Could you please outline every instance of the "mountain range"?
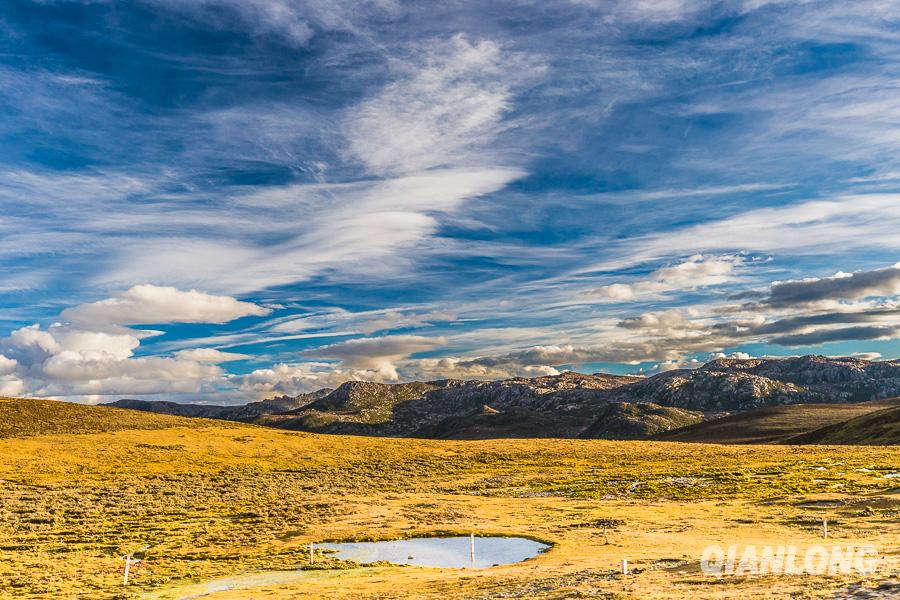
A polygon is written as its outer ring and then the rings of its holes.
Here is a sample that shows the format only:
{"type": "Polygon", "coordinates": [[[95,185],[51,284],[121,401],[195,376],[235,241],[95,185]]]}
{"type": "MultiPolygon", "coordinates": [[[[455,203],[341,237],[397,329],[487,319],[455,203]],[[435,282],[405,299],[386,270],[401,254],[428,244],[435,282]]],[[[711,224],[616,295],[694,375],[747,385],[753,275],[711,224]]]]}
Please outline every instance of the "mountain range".
{"type": "MultiPolygon", "coordinates": [[[[747,417],[775,407],[803,405],[806,413],[825,413],[835,405],[858,405],[859,409],[845,414],[849,420],[888,406],[875,403],[868,412],[865,403],[900,396],[900,362],[812,356],[760,359],[716,359],[696,369],[678,369],[647,377],[567,372],[550,376],[489,381],[444,380],[390,384],[356,381],[294,397],[283,396],[239,406],[222,406],[122,399],[112,406],[173,415],[224,419],[294,430],[325,433],[448,439],[476,439],[514,437],[547,437],[625,439],[666,438],[667,432],[694,431],[689,441],[713,441],[725,431],[774,423],[780,419],[747,417]],[[732,419],[725,427],[710,426],[722,419],[732,419]],[[705,430],[711,439],[703,440],[705,430]]],[[[837,426],[834,416],[823,420],[815,416],[802,419],[807,425],[793,432],[795,436],[812,432],[817,424],[837,426]]],[[[748,433],[744,442],[767,436],[748,433]]],[[[774,436],[782,442],[792,436],[774,436]]],[[[840,410],[827,414],[841,416],[840,410]]]]}

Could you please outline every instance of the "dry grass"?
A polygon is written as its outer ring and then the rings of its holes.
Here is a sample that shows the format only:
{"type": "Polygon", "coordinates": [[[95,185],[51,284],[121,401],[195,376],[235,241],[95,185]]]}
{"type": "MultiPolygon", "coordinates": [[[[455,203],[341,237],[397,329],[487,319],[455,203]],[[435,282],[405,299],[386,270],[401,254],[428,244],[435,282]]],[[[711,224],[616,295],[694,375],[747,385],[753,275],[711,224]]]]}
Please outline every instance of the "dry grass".
{"type": "MultiPolygon", "coordinates": [[[[469,532],[531,536],[554,544],[552,551],[524,563],[480,571],[391,567],[303,571],[293,583],[213,594],[210,598],[405,597],[483,598],[602,597],[822,597],[847,582],[838,577],[806,577],[715,579],[698,573],[699,554],[708,543],[811,544],[819,542],[819,522],[827,515],[835,539],[843,543],[868,541],[891,553],[898,547],[900,499],[890,490],[898,482],[883,475],[900,470],[900,452],[897,448],[733,446],[567,440],[516,440],[449,442],[312,435],[224,423],[177,420],[179,427],[38,436],[0,441],[0,596],[20,598],[177,598],[198,592],[195,583],[214,578],[304,565],[309,541],[386,538],[445,532],[469,532]],[[150,543],[127,591],[121,587],[122,553],[150,543]],[[614,572],[622,557],[642,572],[625,578],[614,572]]],[[[885,569],[897,569],[897,554],[888,554],[885,569]]]]}
{"type": "MultiPolygon", "coordinates": [[[[192,423],[168,416],[114,408],[90,406],[50,400],[28,399],[19,399],[0,397],[0,438],[21,437],[59,433],[94,433],[127,429],[160,429],[176,426],[183,427],[192,423]]],[[[195,425],[203,425],[202,421],[196,421],[195,425]]]]}

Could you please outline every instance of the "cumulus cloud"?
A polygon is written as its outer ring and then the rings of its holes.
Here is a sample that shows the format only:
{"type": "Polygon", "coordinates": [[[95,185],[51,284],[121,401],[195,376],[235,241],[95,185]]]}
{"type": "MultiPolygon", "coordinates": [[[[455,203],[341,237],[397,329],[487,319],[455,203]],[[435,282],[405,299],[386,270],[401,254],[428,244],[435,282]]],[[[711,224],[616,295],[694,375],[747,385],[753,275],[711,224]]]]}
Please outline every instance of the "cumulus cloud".
{"type": "Polygon", "coordinates": [[[125,326],[143,323],[222,323],[249,315],[267,315],[270,309],[224,296],[215,296],[193,290],[187,291],[141,284],[107,299],[66,309],[61,315],[67,322],[55,323],[45,329],[37,324],[18,328],[0,340],[0,393],[8,394],[98,399],[110,395],[126,395],[196,393],[205,390],[213,391],[224,379],[224,372],[217,364],[250,358],[246,355],[224,352],[211,348],[184,349],[173,356],[134,356],[142,340],[161,333],[135,330],[125,326]]]}
{"type": "Polygon", "coordinates": [[[271,309],[230,297],[213,295],[194,290],[184,291],[171,287],[144,284],[135,286],[110,298],[87,304],[83,304],[63,311],[62,318],[80,325],[124,325],[170,323],[223,323],[247,316],[263,316],[271,313],[271,309]]]}
{"type": "Polygon", "coordinates": [[[746,360],[754,358],[753,356],[748,353],[744,352],[733,352],[728,354],[720,352],[714,353],[709,356],[709,360],[724,359],[731,359],[746,360]]]}
{"type": "Polygon", "coordinates": [[[601,287],[586,293],[586,296],[613,301],[624,301],[633,300],[641,296],[656,294],[676,290],[693,289],[726,283],[732,280],[735,268],[745,261],[741,256],[714,256],[694,255],[685,261],[677,264],[661,268],[653,272],[644,280],[629,284],[617,283],[601,287]]]}
{"type": "Polygon", "coordinates": [[[651,376],[657,374],[676,370],[689,369],[695,369],[703,366],[704,362],[694,358],[685,358],[683,359],[674,359],[658,363],[654,365],[646,371],[641,371],[641,374],[651,376]]]}
{"type": "Polygon", "coordinates": [[[333,363],[308,362],[296,364],[278,363],[269,368],[253,370],[250,374],[229,377],[229,382],[245,393],[262,398],[274,395],[296,395],[326,388],[335,388],[347,381],[367,381],[382,382],[386,381],[385,374],[377,370],[335,368],[333,363]]]}
{"type": "Polygon", "coordinates": [[[0,377],[0,396],[13,397],[17,397],[23,395],[25,389],[25,385],[23,381],[13,375],[4,375],[0,377]]]}
{"type": "Polygon", "coordinates": [[[24,383],[16,374],[18,363],[15,359],[12,359],[0,354],[0,396],[18,396],[24,391],[24,383]]]}
{"type": "Polygon", "coordinates": [[[0,354],[0,376],[8,375],[14,373],[18,364],[18,360],[12,359],[0,354]]]}
{"type": "Polygon", "coordinates": [[[216,366],[181,358],[157,357],[134,357],[133,352],[141,343],[137,337],[126,333],[116,334],[79,330],[63,324],[56,324],[45,330],[36,325],[15,330],[7,337],[0,340],[0,348],[4,356],[12,360],[12,373],[4,376],[5,388],[10,393],[43,396],[88,396],[116,394],[135,394],[199,392],[207,382],[221,377],[222,371],[216,366]]]}

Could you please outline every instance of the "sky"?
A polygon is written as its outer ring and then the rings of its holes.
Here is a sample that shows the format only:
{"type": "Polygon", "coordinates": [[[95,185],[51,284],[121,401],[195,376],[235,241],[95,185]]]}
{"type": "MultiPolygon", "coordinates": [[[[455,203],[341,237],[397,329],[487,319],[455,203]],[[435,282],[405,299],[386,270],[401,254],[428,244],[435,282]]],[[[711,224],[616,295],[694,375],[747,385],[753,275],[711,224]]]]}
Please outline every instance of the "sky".
{"type": "Polygon", "coordinates": [[[104,402],[126,397],[229,404],[335,386],[347,380],[394,381],[546,375],[568,370],[647,374],[699,365],[712,358],[819,354],[884,360],[900,357],[900,5],[889,0],[829,1],[581,0],[403,1],[395,0],[5,0],[0,9],[0,394],[104,402]]]}

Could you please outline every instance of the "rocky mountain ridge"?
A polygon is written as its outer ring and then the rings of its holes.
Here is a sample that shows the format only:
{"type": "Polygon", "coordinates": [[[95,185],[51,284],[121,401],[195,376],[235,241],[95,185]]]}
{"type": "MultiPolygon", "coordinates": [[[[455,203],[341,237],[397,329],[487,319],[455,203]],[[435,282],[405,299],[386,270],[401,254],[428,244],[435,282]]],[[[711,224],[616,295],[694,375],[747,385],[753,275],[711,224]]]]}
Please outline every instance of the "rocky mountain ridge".
{"type": "Polygon", "coordinates": [[[559,375],[491,381],[444,380],[390,384],[350,381],[333,390],[321,390],[293,398],[282,397],[237,407],[224,407],[124,400],[113,405],[169,414],[229,419],[282,428],[327,433],[411,437],[457,438],[518,437],[602,437],[624,439],[642,438],[719,415],[788,404],[861,402],[900,395],[900,361],[869,361],[861,359],[805,356],[781,359],[717,359],[695,370],[674,370],[647,377],[565,372],[559,375]]]}

